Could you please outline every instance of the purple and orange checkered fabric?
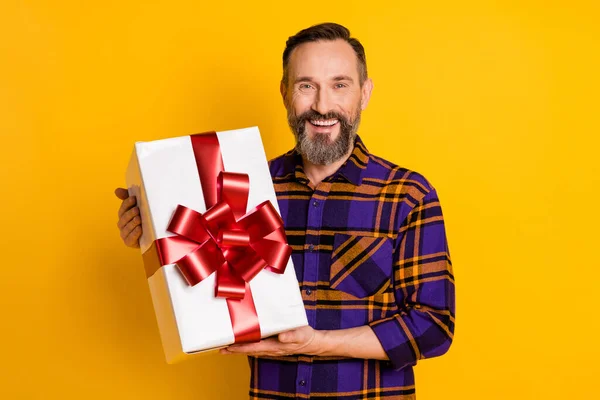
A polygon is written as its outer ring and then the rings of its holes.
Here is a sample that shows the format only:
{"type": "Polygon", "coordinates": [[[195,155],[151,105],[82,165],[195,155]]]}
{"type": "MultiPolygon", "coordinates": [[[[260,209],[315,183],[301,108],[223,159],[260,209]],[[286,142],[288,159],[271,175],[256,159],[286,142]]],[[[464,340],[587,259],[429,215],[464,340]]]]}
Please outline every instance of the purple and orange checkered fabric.
{"type": "Polygon", "coordinates": [[[313,188],[303,170],[300,154],[293,150],[271,161],[270,168],[289,243],[293,249],[292,255],[310,326],[319,330],[335,330],[367,325],[371,327],[388,355],[389,361],[303,356],[272,358],[249,358],[251,370],[250,399],[302,398],[375,399],[415,399],[415,384],[412,366],[420,359],[437,356],[446,352],[453,338],[455,315],[454,279],[447,243],[442,212],[436,191],[424,177],[370,154],[358,136],[351,156],[337,172],[313,188]]]}

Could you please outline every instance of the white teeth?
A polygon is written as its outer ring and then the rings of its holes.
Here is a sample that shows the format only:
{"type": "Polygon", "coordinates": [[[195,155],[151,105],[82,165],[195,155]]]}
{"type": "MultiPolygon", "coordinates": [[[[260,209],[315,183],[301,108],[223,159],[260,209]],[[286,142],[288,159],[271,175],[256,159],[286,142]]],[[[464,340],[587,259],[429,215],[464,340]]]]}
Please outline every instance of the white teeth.
{"type": "Polygon", "coordinates": [[[310,120],[310,121],[313,125],[324,126],[331,126],[337,123],[339,121],[336,119],[332,119],[330,120],[310,120]]]}

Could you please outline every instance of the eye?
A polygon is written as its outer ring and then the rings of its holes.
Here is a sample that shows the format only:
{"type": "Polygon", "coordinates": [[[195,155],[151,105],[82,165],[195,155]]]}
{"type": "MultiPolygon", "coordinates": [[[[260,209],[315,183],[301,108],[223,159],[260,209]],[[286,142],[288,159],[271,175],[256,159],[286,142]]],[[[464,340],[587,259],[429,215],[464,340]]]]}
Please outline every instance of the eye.
{"type": "Polygon", "coordinates": [[[336,89],[341,89],[347,87],[347,85],[343,83],[337,83],[335,86],[336,89]]]}
{"type": "Polygon", "coordinates": [[[305,83],[304,84],[300,84],[299,87],[302,90],[311,89],[312,87],[312,85],[305,83]]]}

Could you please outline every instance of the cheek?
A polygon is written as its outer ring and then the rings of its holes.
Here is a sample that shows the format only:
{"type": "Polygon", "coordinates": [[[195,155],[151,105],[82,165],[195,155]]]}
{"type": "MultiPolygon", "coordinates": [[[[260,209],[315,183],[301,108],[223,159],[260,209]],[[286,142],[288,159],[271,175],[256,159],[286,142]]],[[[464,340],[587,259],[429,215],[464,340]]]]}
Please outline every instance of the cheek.
{"type": "MultiPolygon", "coordinates": [[[[355,104],[346,104],[342,109],[343,114],[346,118],[351,119],[355,116],[358,111],[357,105],[355,104]]],[[[358,107],[360,106],[359,104],[358,107]]]]}
{"type": "Polygon", "coordinates": [[[312,106],[313,102],[313,95],[306,93],[294,92],[291,99],[291,104],[293,109],[298,110],[307,110],[312,106]]]}
{"type": "Polygon", "coordinates": [[[292,102],[289,107],[289,110],[293,111],[296,116],[303,114],[305,112],[309,111],[311,107],[310,103],[305,102],[301,101],[292,101],[292,102]]]}
{"type": "Polygon", "coordinates": [[[347,93],[344,95],[338,97],[338,106],[342,113],[347,116],[351,116],[355,115],[360,108],[360,99],[361,101],[360,93],[347,93]]]}

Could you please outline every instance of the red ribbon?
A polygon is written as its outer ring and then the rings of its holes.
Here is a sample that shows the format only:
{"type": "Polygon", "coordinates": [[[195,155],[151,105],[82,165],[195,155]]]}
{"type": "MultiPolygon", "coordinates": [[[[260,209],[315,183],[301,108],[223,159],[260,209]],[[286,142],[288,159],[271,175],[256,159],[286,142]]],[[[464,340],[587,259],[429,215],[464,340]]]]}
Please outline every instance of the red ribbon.
{"type": "MultiPolygon", "coordinates": [[[[192,144],[207,209],[203,214],[181,205],[177,206],[167,230],[179,236],[157,239],[154,243],[159,261],[161,266],[176,263],[188,283],[195,286],[216,271],[215,296],[226,298],[236,343],[259,341],[262,337],[249,283],[263,268],[282,275],[292,251],[287,244],[282,220],[270,201],[265,201],[246,214],[249,190],[249,178],[247,174],[225,172],[216,132],[191,136],[192,144]]],[[[152,269],[147,266],[147,272],[152,269]]]]}

